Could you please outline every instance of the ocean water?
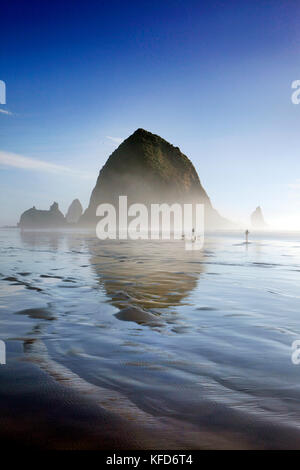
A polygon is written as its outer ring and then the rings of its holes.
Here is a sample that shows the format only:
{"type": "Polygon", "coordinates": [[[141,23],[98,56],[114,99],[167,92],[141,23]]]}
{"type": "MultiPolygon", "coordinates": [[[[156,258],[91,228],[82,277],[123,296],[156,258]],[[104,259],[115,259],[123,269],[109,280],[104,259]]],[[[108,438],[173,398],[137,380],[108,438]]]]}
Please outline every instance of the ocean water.
{"type": "MultiPolygon", "coordinates": [[[[194,432],[208,430],[216,435],[231,435],[233,448],[241,437],[254,446],[271,446],[270,442],[289,442],[290,436],[296,436],[300,443],[300,366],[292,363],[292,342],[300,338],[300,234],[251,233],[248,246],[243,243],[244,233],[223,233],[206,235],[204,250],[186,251],[183,241],[100,241],[91,233],[27,232],[11,229],[0,230],[0,339],[6,341],[8,366],[12,353],[22,360],[30,359],[58,380],[68,380],[71,387],[90,386],[94,389],[113,391],[153,418],[173,419],[185,426],[192,425],[194,432]]],[[[119,409],[117,404],[111,405],[110,409],[119,409]]]]}

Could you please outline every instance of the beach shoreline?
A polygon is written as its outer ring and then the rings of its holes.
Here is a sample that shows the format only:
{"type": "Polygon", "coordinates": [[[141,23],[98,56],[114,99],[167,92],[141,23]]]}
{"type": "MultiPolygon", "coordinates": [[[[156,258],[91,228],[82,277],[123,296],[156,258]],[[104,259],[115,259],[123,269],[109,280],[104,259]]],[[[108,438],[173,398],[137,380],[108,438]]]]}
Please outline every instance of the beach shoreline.
{"type": "Polygon", "coordinates": [[[291,343],[298,335],[297,282],[298,237],[253,238],[247,249],[241,244],[237,234],[207,238],[204,250],[196,253],[186,252],[183,246],[176,251],[171,243],[103,243],[82,234],[27,234],[16,231],[1,231],[2,272],[0,276],[1,320],[1,338],[6,344],[6,365],[0,365],[0,436],[3,443],[29,449],[165,449],[298,449],[300,440],[298,425],[298,369],[291,362],[291,343]],[[281,312],[289,312],[288,320],[281,312]]]}

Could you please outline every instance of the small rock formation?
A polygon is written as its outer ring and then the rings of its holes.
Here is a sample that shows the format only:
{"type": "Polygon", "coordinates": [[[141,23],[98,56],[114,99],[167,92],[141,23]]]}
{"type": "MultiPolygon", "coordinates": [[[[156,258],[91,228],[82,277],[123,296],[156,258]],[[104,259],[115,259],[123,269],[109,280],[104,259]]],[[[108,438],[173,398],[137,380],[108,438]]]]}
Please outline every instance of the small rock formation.
{"type": "Polygon", "coordinates": [[[148,324],[155,323],[155,325],[159,322],[157,317],[151,313],[140,308],[136,306],[130,306],[126,308],[124,308],[114,315],[119,319],[119,320],[135,322],[139,324],[148,324]]]}
{"type": "Polygon", "coordinates": [[[69,207],[66,215],[66,219],[67,223],[74,224],[76,224],[79,220],[82,214],[83,210],[82,206],[79,200],[80,199],[74,199],[70,206],[69,207]]]}
{"type": "Polygon", "coordinates": [[[65,220],[64,216],[59,209],[58,203],[55,202],[51,205],[49,210],[37,210],[34,205],[31,209],[26,211],[21,215],[19,224],[17,225],[21,228],[32,228],[36,229],[43,228],[57,228],[65,226],[65,220]]]}
{"type": "Polygon", "coordinates": [[[253,228],[261,229],[266,227],[267,225],[264,219],[261,207],[259,205],[251,215],[251,221],[253,228]]]}
{"type": "Polygon", "coordinates": [[[205,228],[230,228],[233,224],[221,217],[213,207],[209,198],[199,179],[198,175],[191,161],[178,149],[159,136],[142,129],[138,129],[124,141],[120,145],[111,155],[100,172],[95,186],[91,195],[89,206],[81,218],[80,225],[95,225],[99,219],[96,216],[96,208],[103,202],[112,204],[116,207],[120,195],[126,195],[128,199],[128,205],[135,203],[141,203],[147,205],[154,203],[203,203],[205,207],[205,228]]]}

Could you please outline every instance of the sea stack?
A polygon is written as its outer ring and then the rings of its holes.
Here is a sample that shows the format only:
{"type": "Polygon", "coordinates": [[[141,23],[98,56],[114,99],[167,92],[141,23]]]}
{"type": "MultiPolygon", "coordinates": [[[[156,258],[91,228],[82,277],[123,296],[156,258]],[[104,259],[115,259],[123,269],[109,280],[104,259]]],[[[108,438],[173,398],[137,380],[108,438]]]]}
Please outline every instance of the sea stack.
{"type": "Polygon", "coordinates": [[[138,129],[132,135],[122,142],[118,148],[113,152],[101,170],[90,198],[89,206],[81,218],[80,223],[84,225],[93,225],[97,222],[96,209],[100,203],[109,203],[117,206],[119,195],[126,195],[128,199],[128,204],[141,203],[148,205],[154,203],[203,203],[205,207],[205,227],[210,229],[219,228],[229,228],[234,225],[222,217],[213,207],[209,198],[199,179],[197,172],[188,157],[181,152],[179,148],[175,147],[159,136],[142,129],[138,129]]]}
{"type": "Polygon", "coordinates": [[[69,207],[66,215],[66,219],[67,223],[72,224],[76,224],[79,220],[82,214],[83,210],[82,206],[79,200],[80,199],[74,199],[70,206],[69,207]]]}
{"type": "Polygon", "coordinates": [[[264,219],[261,207],[259,205],[251,215],[251,223],[253,227],[254,228],[258,229],[262,229],[266,227],[267,225],[264,219]]]}
{"type": "Polygon", "coordinates": [[[31,228],[35,229],[46,228],[57,228],[65,226],[65,220],[64,216],[60,210],[57,202],[55,202],[51,205],[49,210],[37,210],[34,205],[31,209],[26,211],[21,215],[20,220],[18,226],[23,229],[27,229],[31,228]]]}

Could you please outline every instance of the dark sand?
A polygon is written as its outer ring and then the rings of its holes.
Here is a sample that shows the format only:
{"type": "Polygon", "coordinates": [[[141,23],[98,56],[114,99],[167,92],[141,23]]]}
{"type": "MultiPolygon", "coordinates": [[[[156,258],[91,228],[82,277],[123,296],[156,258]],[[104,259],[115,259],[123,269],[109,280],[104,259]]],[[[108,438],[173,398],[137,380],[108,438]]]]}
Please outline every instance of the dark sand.
{"type": "MultiPolygon", "coordinates": [[[[156,422],[142,424],[139,419],[135,422],[134,415],[125,419],[120,416],[117,402],[115,406],[115,413],[99,406],[93,394],[80,393],[70,387],[59,383],[35,365],[29,362],[16,361],[13,365],[0,368],[0,437],[3,448],[46,450],[56,449],[75,450],[175,449],[183,447],[193,449],[199,448],[199,443],[193,428],[182,423],[171,423],[156,422]]],[[[205,438],[203,444],[211,446],[214,438],[205,432],[205,438]]],[[[222,439],[221,447],[226,448],[229,443],[222,439]]],[[[112,392],[112,401],[114,396],[112,392]]]]}
{"type": "MultiPolygon", "coordinates": [[[[113,391],[99,388],[82,384],[80,377],[77,384],[71,372],[71,377],[63,377],[64,372],[63,368],[54,373],[52,361],[45,360],[35,364],[33,355],[30,361],[22,359],[16,354],[13,360],[11,355],[10,365],[0,366],[0,437],[3,448],[47,450],[49,449],[100,450],[167,449],[277,449],[300,448],[300,431],[279,428],[244,419],[242,415],[231,416],[233,420],[229,430],[224,424],[228,419],[225,409],[219,413],[215,409],[215,429],[213,433],[209,415],[205,427],[205,411],[202,410],[202,425],[194,425],[172,420],[151,416],[139,409],[124,396],[124,399],[113,391]],[[99,403],[101,392],[103,393],[102,407],[99,403]],[[50,368],[47,373],[43,368],[50,368]]],[[[199,410],[194,414],[199,416],[199,410]]]]}
{"type": "Polygon", "coordinates": [[[51,377],[34,364],[16,362],[11,366],[0,367],[0,439],[3,447],[10,446],[17,448],[52,449],[141,449],[145,446],[151,446],[151,436],[148,436],[133,424],[102,408],[92,399],[58,383],[51,377]]]}

